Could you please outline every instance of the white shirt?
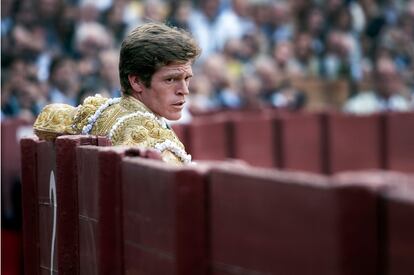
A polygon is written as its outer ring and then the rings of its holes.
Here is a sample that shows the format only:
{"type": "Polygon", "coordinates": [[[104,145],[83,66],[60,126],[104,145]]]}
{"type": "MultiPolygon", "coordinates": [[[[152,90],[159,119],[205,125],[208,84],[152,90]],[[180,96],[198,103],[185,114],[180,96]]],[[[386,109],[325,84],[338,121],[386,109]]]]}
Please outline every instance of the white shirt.
{"type": "Polygon", "coordinates": [[[346,102],[344,107],[344,111],[357,114],[368,114],[376,112],[387,111],[408,111],[413,108],[409,100],[402,96],[398,94],[393,95],[387,99],[381,97],[374,93],[373,91],[361,93],[351,98],[346,102]]]}

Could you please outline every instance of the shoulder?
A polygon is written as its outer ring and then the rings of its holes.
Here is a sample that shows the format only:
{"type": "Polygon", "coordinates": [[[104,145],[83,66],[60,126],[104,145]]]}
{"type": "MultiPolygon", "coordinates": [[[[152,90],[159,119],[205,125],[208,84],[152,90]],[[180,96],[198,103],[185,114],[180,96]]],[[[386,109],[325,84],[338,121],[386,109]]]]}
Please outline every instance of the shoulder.
{"type": "Polygon", "coordinates": [[[74,127],[78,133],[85,134],[90,134],[96,122],[108,107],[117,103],[120,101],[120,98],[109,98],[103,97],[98,94],[97,95],[88,97],[84,100],[82,104],[77,107],[76,113],[74,117],[74,127]]]}
{"type": "Polygon", "coordinates": [[[41,139],[52,140],[60,135],[69,134],[75,133],[72,127],[73,123],[73,117],[76,112],[76,108],[72,106],[65,104],[60,104],[56,103],[54,104],[50,104],[44,107],[38,116],[33,126],[35,134],[41,139]]]}

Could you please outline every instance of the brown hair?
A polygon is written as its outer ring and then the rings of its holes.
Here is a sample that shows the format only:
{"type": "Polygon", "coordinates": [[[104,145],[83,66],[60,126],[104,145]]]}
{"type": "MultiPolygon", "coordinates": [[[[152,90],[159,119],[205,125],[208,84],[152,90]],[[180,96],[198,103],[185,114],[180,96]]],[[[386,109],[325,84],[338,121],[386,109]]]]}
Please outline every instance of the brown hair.
{"type": "Polygon", "coordinates": [[[133,74],[137,74],[146,87],[150,87],[153,74],[161,67],[174,63],[185,63],[189,61],[193,61],[200,55],[201,51],[195,40],[186,32],[180,29],[171,27],[158,23],[147,23],[136,28],[126,37],[122,43],[120,53],[119,70],[122,92],[126,94],[131,94],[131,87],[128,79],[128,75],[133,74]]]}

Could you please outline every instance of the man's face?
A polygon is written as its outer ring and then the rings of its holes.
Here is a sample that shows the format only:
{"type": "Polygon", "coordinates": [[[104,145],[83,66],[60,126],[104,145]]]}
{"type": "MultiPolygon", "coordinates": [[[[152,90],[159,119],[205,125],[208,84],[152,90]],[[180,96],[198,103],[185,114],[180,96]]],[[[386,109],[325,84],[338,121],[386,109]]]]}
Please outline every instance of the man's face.
{"type": "Polygon", "coordinates": [[[182,110],[186,101],[185,97],[189,94],[188,88],[190,79],[193,75],[191,66],[191,62],[183,64],[173,64],[162,67],[157,72],[153,74],[150,89],[141,84],[142,92],[138,94],[138,99],[146,105],[151,110],[156,114],[170,120],[176,120],[180,119],[182,110]]]}

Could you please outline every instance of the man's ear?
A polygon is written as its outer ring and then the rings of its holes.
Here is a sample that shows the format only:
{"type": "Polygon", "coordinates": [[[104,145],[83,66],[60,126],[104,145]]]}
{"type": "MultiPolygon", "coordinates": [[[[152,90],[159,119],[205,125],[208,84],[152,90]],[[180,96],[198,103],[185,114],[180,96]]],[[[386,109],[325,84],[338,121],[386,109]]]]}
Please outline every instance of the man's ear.
{"type": "Polygon", "coordinates": [[[129,74],[128,77],[129,82],[133,91],[140,93],[144,90],[144,85],[138,76],[133,74],[129,74]]]}

